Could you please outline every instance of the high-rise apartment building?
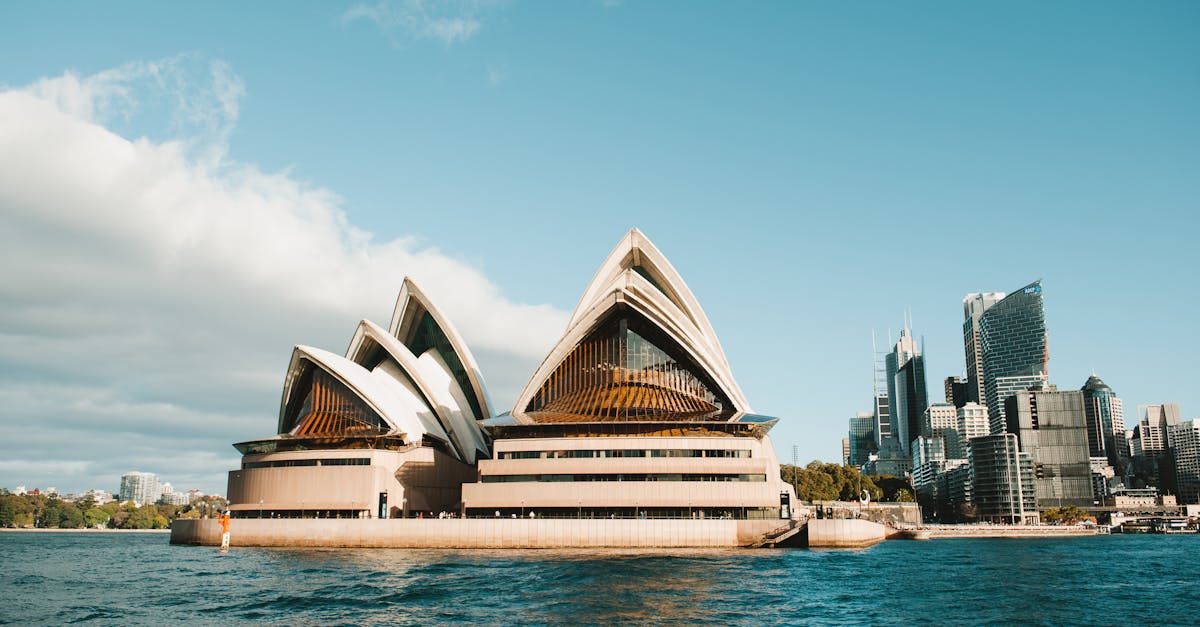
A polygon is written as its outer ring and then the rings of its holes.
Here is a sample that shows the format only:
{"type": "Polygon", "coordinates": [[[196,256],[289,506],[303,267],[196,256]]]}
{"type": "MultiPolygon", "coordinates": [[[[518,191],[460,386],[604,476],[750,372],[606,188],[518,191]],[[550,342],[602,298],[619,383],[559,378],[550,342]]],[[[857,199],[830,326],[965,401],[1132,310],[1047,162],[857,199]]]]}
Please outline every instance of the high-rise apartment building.
{"type": "Polygon", "coordinates": [[[908,327],[902,329],[900,338],[886,358],[886,367],[888,382],[889,411],[894,431],[903,451],[910,451],[911,443],[920,433],[922,416],[928,404],[924,366],[924,359],[912,336],[908,327]]]}
{"type": "Polygon", "coordinates": [[[1096,376],[1092,374],[1081,388],[1083,394],[1090,453],[1091,457],[1105,457],[1110,464],[1118,464],[1119,459],[1126,457],[1125,429],[1122,400],[1116,396],[1112,389],[1096,376]]]}
{"type": "Polygon", "coordinates": [[[1039,280],[1005,297],[982,312],[978,320],[979,343],[982,354],[984,391],[993,433],[1005,432],[1005,399],[1018,391],[1038,387],[1046,382],[1048,356],[1042,285],[1039,280]]]}
{"type": "Polygon", "coordinates": [[[1034,464],[1036,493],[1038,506],[1044,508],[1072,505],[1083,507],[1092,507],[1094,499],[1083,396],[1082,391],[1058,391],[1052,385],[1040,390],[1018,391],[1006,400],[1005,412],[1008,432],[1017,435],[1021,451],[1030,455],[1034,464]]]}
{"type": "Polygon", "coordinates": [[[1028,453],[1022,453],[1014,434],[996,434],[975,438],[971,442],[971,499],[978,510],[979,519],[988,522],[1009,522],[1014,525],[1038,521],[1037,495],[1033,485],[1033,462],[1028,453]]]}
{"type": "Polygon", "coordinates": [[[1018,524],[1035,523],[1039,520],[1034,482],[1033,463],[1028,453],[1021,453],[1016,434],[993,434],[970,440],[971,498],[977,509],[980,521],[1018,524]]]}
{"type": "Polygon", "coordinates": [[[1174,461],[1177,501],[1182,504],[1200,504],[1200,419],[1169,426],[1168,430],[1174,461]]]}
{"type": "Polygon", "coordinates": [[[1002,292],[969,293],[963,300],[964,321],[963,330],[966,367],[966,397],[963,402],[987,403],[983,375],[983,357],[979,334],[979,322],[982,315],[988,308],[1001,301],[1006,295],[1002,292]]]}
{"type": "Polygon", "coordinates": [[[873,412],[860,412],[849,419],[849,436],[847,440],[848,450],[846,463],[859,468],[868,461],[870,454],[878,450],[875,432],[875,416],[873,412]]]}
{"type": "Polygon", "coordinates": [[[160,497],[162,492],[158,477],[152,473],[132,471],[122,475],[119,493],[119,498],[121,502],[132,501],[140,505],[156,502],[160,497]]]}
{"type": "Polygon", "coordinates": [[[944,470],[946,460],[944,440],[939,437],[928,437],[921,435],[912,441],[912,483],[919,503],[927,510],[931,510],[935,507],[937,478],[944,470]]]}
{"type": "Polygon", "coordinates": [[[961,438],[958,429],[957,409],[950,403],[933,403],[926,410],[923,416],[921,431],[921,436],[940,438],[945,442],[945,459],[959,459],[963,458],[961,438]]]}
{"type": "Polygon", "coordinates": [[[986,406],[972,402],[958,408],[956,414],[958,435],[960,442],[960,453],[964,459],[968,457],[967,450],[971,439],[989,434],[990,428],[986,406]]]}
{"type": "Polygon", "coordinates": [[[846,438],[842,438],[842,465],[849,465],[850,455],[850,440],[847,436],[846,438]]]}

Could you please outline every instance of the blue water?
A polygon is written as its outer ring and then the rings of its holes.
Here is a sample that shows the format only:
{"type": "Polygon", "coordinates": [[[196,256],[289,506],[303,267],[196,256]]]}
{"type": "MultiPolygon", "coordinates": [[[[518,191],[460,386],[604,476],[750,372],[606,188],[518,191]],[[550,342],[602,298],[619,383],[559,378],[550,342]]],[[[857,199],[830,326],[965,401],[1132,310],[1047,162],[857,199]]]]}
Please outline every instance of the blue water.
{"type": "Polygon", "coordinates": [[[624,551],[465,551],[375,549],[283,549],[235,548],[224,556],[211,547],[171,546],[163,534],[0,533],[0,624],[58,624],[80,622],[121,625],[174,623],[345,624],[425,624],[462,623],[508,625],[547,624],[910,624],[916,620],[950,624],[1196,624],[1200,611],[1200,536],[1123,536],[1051,539],[952,539],[923,542],[889,541],[861,551],[772,550],[624,551]]]}

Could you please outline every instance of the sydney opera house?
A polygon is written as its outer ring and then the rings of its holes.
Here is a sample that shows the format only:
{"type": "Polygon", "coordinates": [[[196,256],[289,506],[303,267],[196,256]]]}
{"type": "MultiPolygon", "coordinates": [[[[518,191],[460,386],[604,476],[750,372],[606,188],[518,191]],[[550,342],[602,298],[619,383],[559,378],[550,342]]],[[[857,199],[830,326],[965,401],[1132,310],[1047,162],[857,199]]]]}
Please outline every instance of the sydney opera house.
{"type": "Polygon", "coordinates": [[[230,472],[228,493],[235,518],[415,518],[449,512],[465,518],[618,519],[790,519],[791,488],[780,480],[778,463],[767,433],[778,419],[755,414],[738,385],[708,318],[676,270],[642,233],[633,229],[620,241],[588,285],[561,338],[527,382],[511,411],[495,416],[473,355],[452,324],[411,280],[405,279],[388,329],[365,320],[359,324],[344,356],[305,346],[295,347],[284,383],[276,436],[234,445],[243,455],[241,468],[230,472]]]}

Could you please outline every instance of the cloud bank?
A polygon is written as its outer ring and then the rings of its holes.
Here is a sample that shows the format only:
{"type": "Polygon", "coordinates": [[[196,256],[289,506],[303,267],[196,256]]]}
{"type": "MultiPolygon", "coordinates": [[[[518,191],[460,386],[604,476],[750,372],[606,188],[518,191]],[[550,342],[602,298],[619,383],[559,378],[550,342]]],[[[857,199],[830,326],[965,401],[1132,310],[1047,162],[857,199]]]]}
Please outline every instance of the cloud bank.
{"type": "Polygon", "coordinates": [[[361,317],[386,324],[403,275],[412,275],[458,327],[481,360],[495,400],[503,407],[566,324],[567,313],[550,306],[512,303],[478,269],[408,237],[381,241],[350,223],[335,193],[277,173],[267,173],[228,158],[228,138],[236,123],[243,84],[225,64],[188,56],[150,63],[136,63],[82,78],[70,72],[0,93],[0,345],[0,486],[57,486],[60,490],[115,489],[120,473],[134,469],[155,472],[178,487],[224,491],[224,472],[238,464],[231,442],[272,434],[283,375],[292,344],[305,343],[341,352],[361,317]],[[129,137],[119,131],[135,114],[155,105],[164,110],[165,138],[129,137]]]}

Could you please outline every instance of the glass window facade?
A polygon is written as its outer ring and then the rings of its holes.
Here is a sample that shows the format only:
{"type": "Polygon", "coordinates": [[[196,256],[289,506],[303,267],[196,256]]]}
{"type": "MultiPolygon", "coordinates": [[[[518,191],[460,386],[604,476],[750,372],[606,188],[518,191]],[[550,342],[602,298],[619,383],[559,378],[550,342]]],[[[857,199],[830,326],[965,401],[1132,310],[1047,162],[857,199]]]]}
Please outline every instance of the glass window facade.
{"type": "Polygon", "coordinates": [[[537,422],[667,421],[727,420],[733,416],[733,405],[686,352],[657,327],[629,309],[618,307],[616,313],[603,322],[564,359],[546,380],[524,410],[537,422]]]}
{"type": "Polygon", "coordinates": [[[467,398],[476,419],[488,418],[480,407],[465,367],[449,339],[430,314],[426,311],[422,313],[419,321],[403,342],[417,357],[432,348],[445,362],[456,382],[467,398]]]}
{"type": "Polygon", "coordinates": [[[994,426],[993,432],[998,432],[995,427],[1004,425],[1004,400],[1016,391],[1011,385],[1005,390],[1001,380],[1006,378],[1009,384],[1027,386],[1045,380],[1048,358],[1042,287],[1039,280],[995,303],[980,315],[978,329],[982,359],[984,387],[989,414],[994,426]]]}
{"type": "Polygon", "coordinates": [[[740,449],[591,449],[587,450],[525,451],[505,451],[499,453],[499,459],[567,459],[590,458],[644,458],[648,457],[687,458],[749,458],[751,454],[750,450],[740,449]]]}
{"type": "Polygon", "coordinates": [[[380,416],[357,395],[340,381],[311,362],[306,361],[295,388],[303,393],[293,393],[284,415],[283,432],[302,437],[360,435],[382,435],[390,430],[380,416]]]}
{"type": "Polygon", "coordinates": [[[370,458],[333,458],[329,459],[302,459],[243,462],[242,469],[251,469],[285,467],[307,467],[330,466],[365,466],[370,464],[370,458]]]}
{"type": "Polygon", "coordinates": [[[482,483],[541,482],[766,482],[766,474],[699,473],[695,474],[687,473],[591,473],[585,474],[575,473],[573,474],[528,474],[506,475],[483,475],[482,483]]]}

